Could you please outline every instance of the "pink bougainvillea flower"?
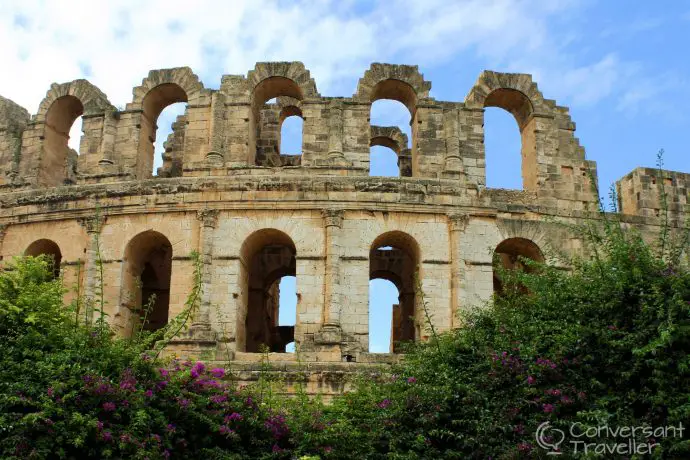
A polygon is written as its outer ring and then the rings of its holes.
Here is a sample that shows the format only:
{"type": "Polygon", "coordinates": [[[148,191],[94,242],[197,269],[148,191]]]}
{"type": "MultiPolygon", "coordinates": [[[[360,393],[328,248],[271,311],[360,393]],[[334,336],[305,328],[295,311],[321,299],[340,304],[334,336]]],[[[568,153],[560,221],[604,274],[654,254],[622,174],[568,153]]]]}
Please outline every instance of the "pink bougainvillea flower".
{"type": "Polygon", "coordinates": [[[210,373],[214,378],[223,378],[225,374],[225,370],[221,368],[215,368],[211,370],[210,373]]]}
{"type": "Polygon", "coordinates": [[[111,402],[104,402],[102,406],[105,411],[107,412],[111,412],[116,410],[116,406],[115,403],[111,402]]]}

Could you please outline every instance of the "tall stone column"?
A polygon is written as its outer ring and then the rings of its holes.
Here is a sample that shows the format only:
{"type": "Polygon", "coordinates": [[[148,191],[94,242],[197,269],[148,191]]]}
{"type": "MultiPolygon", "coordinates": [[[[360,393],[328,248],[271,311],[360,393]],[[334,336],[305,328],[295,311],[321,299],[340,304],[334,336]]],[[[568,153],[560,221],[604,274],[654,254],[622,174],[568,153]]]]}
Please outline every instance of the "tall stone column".
{"type": "Polygon", "coordinates": [[[325,272],[324,325],[330,325],[340,327],[340,315],[342,307],[342,303],[340,285],[340,279],[341,235],[344,212],[339,209],[325,209],[322,212],[326,234],[326,257],[325,272]]]}
{"type": "Polygon", "coordinates": [[[342,101],[336,100],[331,100],[329,106],[329,119],[328,142],[328,159],[330,163],[337,165],[341,165],[346,163],[343,151],[343,112],[342,101]]]}
{"type": "Polygon", "coordinates": [[[88,236],[88,245],[85,256],[85,279],[84,294],[87,323],[92,323],[94,310],[98,307],[99,297],[102,293],[103,286],[99,271],[99,239],[105,219],[104,216],[98,215],[79,219],[79,223],[85,228],[88,236]],[[99,280],[101,284],[99,288],[99,280]]]}
{"type": "Polygon", "coordinates": [[[398,162],[400,177],[412,177],[412,158],[411,149],[405,148],[404,147],[398,157],[398,162]]]}
{"type": "Polygon", "coordinates": [[[342,299],[340,281],[341,236],[344,212],[340,209],[331,208],[322,210],[322,214],[326,235],[326,257],[324,283],[325,281],[324,296],[323,323],[321,329],[315,336],[316,343],[323,345],[335,345],[340,343],[342,337],[341,322],[342,299]]]}
{"type": "Polygon", "coordinates": [[[465,282],[464,263],[461,245],[461,238],[469,222],[469,215],[461,213],[449,214],[451,255],[451,328],[459,327],[457,314],[461,306],[461,285],[465,282]]]}
{"type": "Polygon", "coordinates": [[[460,155],[459,123],[457,110],[448,110],[443,113],[443,119],[444,131],[446,142],[446,149],[444,161],[444,172],[451,173],[459,173],[462,169],[462,161],[460,155]]]}
{"type": "Polygon", "coordinates": [[[211,303],[213,244],[213,237],[218,219],[218,210],[205,209],[197,212],[197,217],[201,224],[200,229],[201,286],[201,296],[199,309],[192,322],[191,329],[196,333],[202,332],[203,338],[208,338],[210,333],[212,336],[210,317],[211,303]]]}
{"type": "Polygon", "coordinates": [[[110,167],[114,164],[114,158],[115,140],[117,128],[113,112],[106,112],[103,118],[103,125],[100,149],[101,151],[101,157],[98,162],[99,166],[106,169],[110,167]]]}
{"type": "Polygon", "coordinates": [[[212,97],[211,104],[211,115],[209,132],[209,150],[206,154],[205,158],[210,163],[222,163],[224,159],[222,152],[224,147],[223,142],[225,123],[224,117],[225,105],[225,95],[221,92],[215,92],[212,97]]]}

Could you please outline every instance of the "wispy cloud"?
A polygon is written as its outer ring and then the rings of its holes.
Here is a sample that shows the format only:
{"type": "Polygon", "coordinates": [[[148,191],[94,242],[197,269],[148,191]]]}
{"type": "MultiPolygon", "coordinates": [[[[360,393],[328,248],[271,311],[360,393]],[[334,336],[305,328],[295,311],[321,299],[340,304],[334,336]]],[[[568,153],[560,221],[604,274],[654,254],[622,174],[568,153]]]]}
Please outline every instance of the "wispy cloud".
{"type": "Polygon", "coordinates": [[[0,74],[0,92],[34,111],[51,81],[66,81],[85,76],[107,93],[113,103],[122,105],[131,99],[131,89],[153,68],[189,65],[201,76],[207,86],[218,87],[221,73],[246,73],[258,60],[303,60],[317,80],[320,90],[325,93],[350,94],[370,62],[383,60],[434,65],[468,50],[501,61],[513,50],[537,50],[548,37],[547,18],[568,7],[568,3],[523,2],[515,0],[473,0],[462,2],[396,0],[378,3],[365,9],[357,2],[331,2],[290,3],[241,0],[223,3],[201,0],[197,2],[167,1],[100,3],[15,1],[10,0],[0,21],[0,59],[10,71],[0,74]]]}
{"type": "MultiPolygon", "coordinates": [[[[0,59],[5,69],[0,75],[0,92],[34,112],[51,82],[85,77],[102,89],[117,106],[131,101],[131,91],[151,69],[187,65],[200,75],[206,86],[218,88],[221,73],[245,74],[259,60],[301,60],[307,65],[324,95],[350,95],[371,61],[418,63],[422,69],[468,59],[491,66],[535,74],[546,96],[573,105],[591,106],[606,100],[628,111],[643,103],[651,92],[639,89],[652,77],[639,63],[626,61],[614,50],[602,49],[583,58],[577,49],[583,39],[582,32],[565,26],[565,18],[580,13],[587,4],[577,0],[472,0],[449,2],[442,0],[393,0],[370,3],[354,1],[284,2],[273,0],[236,0],[229,2],[165,0],[106,2],[11,0],[5,2],[0,22],[0,59]]],[[[648,19],[625,25],[626,30],[638,33],[660,26],[660,19],[648,19]]],[[[669,88],[665,87],[654,93],[654,99],[669,88]]],[[[482,69],[470,69],[474,75],[482,69]]]]}

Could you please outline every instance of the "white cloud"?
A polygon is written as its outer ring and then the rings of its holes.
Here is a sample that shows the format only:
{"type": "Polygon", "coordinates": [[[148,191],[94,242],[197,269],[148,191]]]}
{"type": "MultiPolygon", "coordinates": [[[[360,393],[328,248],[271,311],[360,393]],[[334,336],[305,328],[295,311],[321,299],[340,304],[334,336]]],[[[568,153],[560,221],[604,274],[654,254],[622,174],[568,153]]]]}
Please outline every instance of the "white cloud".
{"type": "MultiPolygon", "coordinates": [[[[576,0],[470,0],[451,2],[444,0],[389,0],[372,3],[353,1],[282,2],[275,0],[235,0],[231,2],[164,0],[106,2],[5,0],[0,18],[0,62],[4,63],[0,78],[0,94],[35,112],[51,82],[87,78],[107,94],[113,105],[123,106],[132,99],[132,90],[151,69],[186,65],[194,69],[207,87],[218,88],[223,73],[244,74],[258,61],[301,60],[310,69],[322,94],[348,96],[354,92],[358,80],[372,61],[419,64],[422,70],[456,60],[471,58],[490,67],[533,73],[547,97],[557,98],[560,103],[592,105],[611,97],[621,98],[618,106],[628,108],[645,99],[635,80],[646,79],[636,63],[625,62],[614,52],[602,52],[587,63],[565,50],[582,37],[567,28],[557,29],[567,15],[578,12],[582,4],[576,0]]],[[[653,27],[655,23],[641,21],[635,29],[653,27]]],[[[164,128],[171,120],[162,119],[160,125],[164,128]]],[[[477,75],[481,68],[467,70],[477,75]]]]}
{"type": "Polygon", "coordinates": [[[431,0],[421,2],[406,0],[381,2],[364,11],[361,3],[325,1],[304,3],[239,0],[231,2],[153,0],[146,2],[78,2],[66,0],[60,2],[10,1],[4,5],[0,26],[0,60],[8,70],[0,74],[0,93],[35,111],[51,82],[86,77],[103,90],[114,104],[123,105],[131,100],[131,91],[151,69],[187,65],[200,75],[206,86],[218,87],[221,73],[246,73],[259,60],[302,60],[312,72],[322,92],[348,95],[355,91],[356,81],[372,61],[394,60],[431,65],[466,49],[476,49],[479,54],[501,59],[513,49],[537,49],[547,36],[546,19],[559,10],[550,4],[512,0],[450,2],[431,0]]]}

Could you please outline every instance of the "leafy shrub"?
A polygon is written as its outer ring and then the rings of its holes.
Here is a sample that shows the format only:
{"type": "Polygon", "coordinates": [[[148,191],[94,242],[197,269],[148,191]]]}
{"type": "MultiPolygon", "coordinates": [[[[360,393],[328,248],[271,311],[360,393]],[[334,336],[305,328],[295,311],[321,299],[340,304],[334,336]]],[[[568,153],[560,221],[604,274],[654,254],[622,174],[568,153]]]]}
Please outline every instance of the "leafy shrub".
{"type": "MultiPolygon", "coordinates": [[[[586,261],[574,261],[571,272],[526,261],[535,270],[503,273],[504,295],[495,298],[491,307],[465,312],[461,329],[435,337],[430,343],[419,345],[385,382],[365,381],[333,406],[334,415],[352,436],[364,441],[360,454],[370,458],[501,458],[545,455],[535,442],[535,430],[545,420],[567,433],[572,423],[580,423],[580,430],[605,425],[612,427],[658,427],[687,425],[690,418],[690,275],[686,265],[660,257],[633,231],[620,231],[608,225],[597,243],[599,256],[586,261]]],[[[654,456],[673,458],[689,458],[690,442],[687,435],[636,440],[655,444],[654,456]]],[[[573,456],[575,446],[565,443],[559,447],[573,456]]],[[[592,443],[613,442],[603,437],[586,440],[592,443]]]]}
{"type": "Polygon", "coordinates": [[[62,305],[63,290],[59,280],[51,280],[47,261],[41,258],[24,258],[15,260],[0,276],[0,360],[0,457],[5,458],[142,458],[155,459],[178,458],[279,458],[287,456],[292,447],[286,413],[260,403],[249,389],[239,389],[226,380],[224,369],[210,369],[202,362],[163,362],[152,358],[135,342],[114,338],[107,328],[82,326],[74,321],[75,313],[62,305]]]}

